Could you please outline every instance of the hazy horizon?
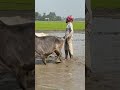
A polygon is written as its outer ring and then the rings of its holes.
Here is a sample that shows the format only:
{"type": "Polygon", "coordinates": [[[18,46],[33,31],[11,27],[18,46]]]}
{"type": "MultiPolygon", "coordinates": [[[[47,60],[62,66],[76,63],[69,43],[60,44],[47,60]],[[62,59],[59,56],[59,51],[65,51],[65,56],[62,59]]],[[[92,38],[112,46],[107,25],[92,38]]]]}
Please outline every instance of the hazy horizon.
{"type": "Polygon", "coordinates": [[[55,12],[57,16],[65,17],[69,15],[73,15],[75,19],[76,18],[85,18],[85,0],[72,0],[68,1],[62,0],[51,0],[51,2],[48,0],[35,0],[35,11],[38,12],[43,15],[43,13],[49,14],[49,12],[55,12]]]}

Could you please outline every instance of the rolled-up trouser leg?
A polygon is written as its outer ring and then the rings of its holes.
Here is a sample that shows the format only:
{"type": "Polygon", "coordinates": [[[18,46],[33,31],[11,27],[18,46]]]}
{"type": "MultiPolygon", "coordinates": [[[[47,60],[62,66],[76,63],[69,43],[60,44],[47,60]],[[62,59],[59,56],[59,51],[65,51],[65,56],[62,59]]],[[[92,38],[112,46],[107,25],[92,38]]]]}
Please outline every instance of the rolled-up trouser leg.
{"type": "Polygon", "coordinates": [[[65,40],[64,48],[65,52],[65,59],[69,58],[68,57],[69,49],[68,46],[69,48],[68,43],[68,42],[69,41],[65,40]]]}
{"type": "Polygon", "coordinates": [[[68,50],[65,50],[65,59],[68,59],[68,50]]]}
{"type": "Polygon", "coordinates": [[[68,41],[69,51],[70,58],[73,58],[73,50],[72,39],[71,39],[68,41]]]}

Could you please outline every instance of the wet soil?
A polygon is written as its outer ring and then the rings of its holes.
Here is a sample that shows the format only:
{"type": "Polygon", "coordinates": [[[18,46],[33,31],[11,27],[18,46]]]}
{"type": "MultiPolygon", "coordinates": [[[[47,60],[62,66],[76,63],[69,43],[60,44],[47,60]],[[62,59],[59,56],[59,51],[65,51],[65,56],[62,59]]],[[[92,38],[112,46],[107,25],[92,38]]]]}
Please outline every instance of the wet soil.
{"type": "MultiPolygon", "coordinates": [[[[41,57],[37,57],[35,63],[36,63],[35,68],[35,90],[85,90],[85,65],[84,67],[85,61],[85,35],[84,33],[76,32],[78,33],[74,33],[73,41],[74,57],[73,59],[64,60],[64,49],[62,49],[62,53],[63,61],[60,63],[56,64],[56,60],[55,62],[56,57],[52,56],[47,58],[47,66],[46,64],[45,66],[40,58],[41,57]]],[[[51,32],[47,33],[50,35],[54,35],[62,37],[64,36],[64,32],[51,32]]]]}

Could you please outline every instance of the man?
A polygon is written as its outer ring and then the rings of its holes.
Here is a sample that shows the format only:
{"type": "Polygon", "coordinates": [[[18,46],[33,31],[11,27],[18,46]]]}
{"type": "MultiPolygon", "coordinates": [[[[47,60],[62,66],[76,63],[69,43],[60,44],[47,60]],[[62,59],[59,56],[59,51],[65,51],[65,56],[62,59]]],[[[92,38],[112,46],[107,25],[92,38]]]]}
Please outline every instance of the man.
{"type": "Polygon", "coordinates": [[[67,17],[66,20],[67,25],[65,33],[65,38],[64,36],[65,40],[64,48],[65,50],[65,58],[67,61],[68,57],[68,53],[71,59],[73,58],[73,47],[72,43],[73,33],[73,23],[72,25],[73,20],[73,16],[71,15],[67,17]]]}

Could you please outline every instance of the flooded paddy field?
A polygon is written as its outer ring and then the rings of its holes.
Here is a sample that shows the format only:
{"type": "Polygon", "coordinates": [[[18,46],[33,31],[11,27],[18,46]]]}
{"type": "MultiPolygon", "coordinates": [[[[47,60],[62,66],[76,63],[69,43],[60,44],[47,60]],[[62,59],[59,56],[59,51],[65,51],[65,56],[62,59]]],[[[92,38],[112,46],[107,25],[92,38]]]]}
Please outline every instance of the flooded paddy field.
{"type": "MultiPolygon", "coordinates": [[[[35,90],[85,90],[85,58],[85,33],[83,32],[75,32],[74,34],[73,41],[74,57],[72,60],[64,60],[64,48],[63,46],[62,52],[63,62],[58,64],[55,63],[55,57],[53,56],[48,58],[47,61],[47,65],[44,65],[41,60],[40,57],[37,57],[35,61],[36,65],[35,66],[35,90]]],[[[50,35],[52,35],[62,37],[64,36],[64,32],[57,32],[53,31],[55,32],[44,32],[50,35]]],[[[38,35],[39,35],[39,33],[35,33],[38,35]]]]}

